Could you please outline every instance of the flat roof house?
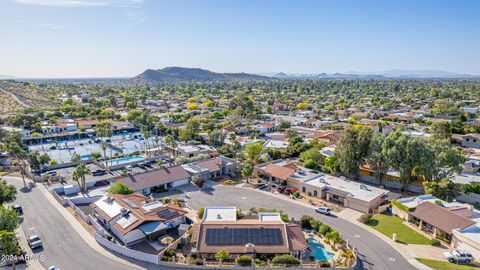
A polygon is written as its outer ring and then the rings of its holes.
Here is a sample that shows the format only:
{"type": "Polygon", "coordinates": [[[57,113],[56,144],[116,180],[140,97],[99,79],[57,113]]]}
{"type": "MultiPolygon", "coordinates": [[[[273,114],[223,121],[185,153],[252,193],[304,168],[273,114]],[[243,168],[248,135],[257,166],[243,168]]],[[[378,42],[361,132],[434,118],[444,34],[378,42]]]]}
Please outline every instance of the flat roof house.
{"type": "Polygon", "coordinates": [[[152,201],[151,203],[147,197],[139,193],[135,193],[128,195],[114,194],[105,196],[90,205],[96,218],[116,237],[123,243],[128,246],[147,240],[147,239],[154,240],[158,237],[165,234],[168,229],[173,229],[185,222],[185,217],[186,211],[177,206],[172,203],[164,204],[159,201],[152,201]]]}
{"type": "Polygon", "coordinates": [[[472,133],[461,136],[463,137],[462,138],[462,142],[461,143],[463,147],[470,148],[480,148],[480,134],[472,133]]]}
{"type": "Polygon", "coordinates": [[[186,171],[181,165],[166,168],[162,168],[141,173],[124,176],[120,176],[108,180],[112,183],[117,182],[121,182],[125,184],[134,190],[139,192],[143,194],[150,194],[152,188],[157,187],[162,187],[165,189],[175,188],[182,185],[189,183],[191,177],[190,173],[186,171]]]}
{"type": "Polygon", "coordinates": [[[388,196],[389,191],[384,189],[378,188],[361,183],[321,173],[301,167],[283,160],[278,160],[268,163],[261,164],[255,167],[254,174],[255,175],[265,178],[269,181],[280,183],[285,180],[287,185],[295,188],[304,193],[309,193],[314,197],[338,203],[346,207],[367,213],[372,213],[376,212],[379,206],[383,204],[388,196]]]}
{"type": "Polygon", "coordinates": [[[232,257],[236,257],[244,255],[248,255],[253,257],[270,258],[278,254],[290,254],[302,258],[304,255],[304,251],[309,247],[302,230],[299,225],[283,222],[280,217],[279,213],[261,213],[257,216],[251,216],[240,219],[236,217],[237,207],[206,207],[204,216],[200,223],[196,225],[196,235],[194,236],[196,241],[195,250],[198,257],[212,258],[221,248],[230,253],[232,257]]]}

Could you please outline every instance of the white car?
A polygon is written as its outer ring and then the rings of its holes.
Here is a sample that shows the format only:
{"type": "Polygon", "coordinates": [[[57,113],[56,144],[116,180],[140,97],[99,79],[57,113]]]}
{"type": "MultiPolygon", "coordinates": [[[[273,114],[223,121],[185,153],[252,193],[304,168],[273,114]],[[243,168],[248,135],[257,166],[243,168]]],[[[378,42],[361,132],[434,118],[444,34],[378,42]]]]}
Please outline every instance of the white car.
{"type": "Polygon", "coordinates": [[[330,215],[331,213],[331,209],[329,207],[323,206],[321,207],[319,207],[314,210],[318,213],[320,213],[326,215],[330,215]]]}
{"type": "Polygon", "coordinates": [[[445,258],[450,262],[453,263],[465,263],[467,264],[473,261],[474,260],[473,256],[469,253],[465,251],[459,250],[454,250],[450,252],[445,252],[443,253],[445,258]]]}
{"type": "Polygon", "coordinates": [[[37,235],[32,235],[30,236],[29,236],[27,240],[28,240],[28,245],[29,245],[31,249],[33,249],[37,248],[42,247],[42,242],[39,236],[37,235]]]}

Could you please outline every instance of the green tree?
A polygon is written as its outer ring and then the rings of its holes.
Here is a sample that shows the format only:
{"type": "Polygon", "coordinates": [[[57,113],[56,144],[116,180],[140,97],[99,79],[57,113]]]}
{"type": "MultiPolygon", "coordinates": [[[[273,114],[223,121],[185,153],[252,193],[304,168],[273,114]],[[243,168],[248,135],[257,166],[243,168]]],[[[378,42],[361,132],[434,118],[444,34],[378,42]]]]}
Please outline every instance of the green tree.
{"type": "Polygon", "coordinates": [[[423,182],[423,185],[425,190],[425,194],[431,194],[440,199],[445,200],[449,202],[453,201],[461,192],[461,185],[457,184],[452,181],[448,179],[444,179],[440,181],[428,182],[423,182]]]}
{"type": "Polygon", "coordinates": [[[366,161],[370,166],[374,173],[374,174],[379,181],[380,185],[382,184],[383,176],[388,172],[389,168],[389,164],[387,159],[383,151],[383,145],[385,138],[381,133],[374,133],[371,141],[369,154],[367,156],[366,161]]]}
{"type": "Polygon", "coordinates": [[[365,162],[369,152],[371,139],[373,135],[373,131],[370,127],[366,126],[354,126],[349,128],[343,132],[339,141],[336,147],[336,154],[338,158],[338,163],[341,171],[348,174],[353,175],[358,178],[359,173],[360,165],[365,162]]]}
{"type": "Polygon", "coordinates": [[[20,217],[18,213],[16,211],[9,209],[5,208],[2,206],[0,206],[0,230],[3,231],[3,230],[8,231],[14,231],[18,226],[20,221],[20,217]]]}
{"type": "Polygon", "coordinates": [[[261,155],[263,147],[263,143],[261,142],[253,142],[246,145],[243,153],[247,161],[254,165],[258,164],[261,159],[260,155],[261,155]]]}
{"type": "Polygon", "coordinates": [[[251,163],[247,162],[242,168],[241,172],[244,177],[246,178],[247,182],[249,182],[249,180],[253,173],[253,165],[251,163]]]}
{"type": "Polygon", "coordinates": [[[128,195],[133,193],[135,191],[129,187],[125,184],[121,182],[116,182],[112,184],[111,185],[108,190],[108,193],[113,194],[117,194],[128,195]]]}
{"type": "Polygon", "coordinates": [[[5,203],[9,203],[14,201],[16,197],[17,191],[14,185],[8,184],[7,183],[5,180],[1,180],[0,178],[0,205],[2,205],[5,203]]]}
{"type": "MultiPolygon", "coordinates": [[[[2,255],[6,255],[6,259],[10,257],[15,258],[15,255],[20,255],[22,249],[18,246],[18,242],[16,238],[15,233],[8,231],[3,230],[1,231],[0,232],[0,248],[2,251],[2,255]]],[[[9,260],[12,264],[12,269],[15,270],[17,261],[18,260],[14,259],[13,260],[9,260]]]]}
{"type": "Polygon", "coordinates": [[[79,183],[79,187],[81,192],[85,192],[87,191],[86,186],[86,176],[91,174],[91,172],[89,168],[85,163],[80,163],[75,169],[72,175],[72,179],[73,181],[77,181],[79,183]]]}

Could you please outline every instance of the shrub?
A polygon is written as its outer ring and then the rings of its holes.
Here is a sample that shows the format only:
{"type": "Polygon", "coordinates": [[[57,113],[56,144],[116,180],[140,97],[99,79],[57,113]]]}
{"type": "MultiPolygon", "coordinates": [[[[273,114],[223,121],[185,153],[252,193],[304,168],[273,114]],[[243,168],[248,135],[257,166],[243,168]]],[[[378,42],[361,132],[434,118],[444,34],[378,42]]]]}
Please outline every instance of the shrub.
{"type": "Polygon", "coordinates": [[[240,256],[237,260],[238,265],[242,266],[243,267],[247,267],[252,265],[252,258],[250,256],[244,255],[242,256],[240,256]]]}
{"type": "Polygon", "coordinates": [[[282,180],[280,184],[282,186],[286,186],[287,185],[287,181],[283,180],[282,180]]]}
{"type": "Polygon", "coordinates": [[[362,214],[364,215],[360,216],[359,221],[365,224],[366,224],[370,223],[372,219],[372,215],[370,214],[362,214]]]}
{"type": "Polygon", "coordinates": [[[300,192],[298,191],[293,192],[292,194],[295,198],[299,198],[300,196],[300,192]]]}
{"type": "Polygon", "coordinates": [[[313,219],[311,220],[310,221],[310,225],[312,229],[318,232],[319,231],[319,227],[320,227],[322,223],[320,221],[313,219]]]}
{"type": "Polygon", "coordinates": [[[108,193],[113,194],[119,194],[126,195],[134,193],[134,190],[129,187],[125,184],[121,182],[116,182],[112,184],[111,185],[107,191],[108,193]]]}
{"type": "Polygon", "coordinates": [[[300,264],[300,260],[297,258],[291,255],[279,255],[275,257],[271,261],[273,265],[284,265],[288,267],[297,266],[301,265],[300,264]]]}
{"type": "Polygon", "coordinates": [[[165,204],[172,202],[171,201],[171,199],[167,197],[165,199],[164,197],[162,201],[164,205],[165,204]]]}
{"type": "Polygon", "coordinates": [[[265,262],[257,258],[256,260],[255,258],[255,265],[261,267],[265,267],[266,263],[265,265],[265,262]]]}
{"type": "Polygon", "coordinates": [[[331,227],[325,224],[321,224],[319,228],[319,233],[324,236],[325,236],[332,230],[331,227]]]}
{"type": "Polygon", "coordinates": [[[306,215],[302,215],[304,216],[301,216],[300,220],[300,224],[302,228],[306,229],[310,229],[312,228],[311,225],[311,221],[314,220],[313,217],[306,215]]]}
{"type": "Polygon", "coordinates": [[[176,255],[176,250],[172,249],[173,248],[169,248],[164,252],[164,256],[167,257],[172,257],[176,255]]]}
{"type": "Polygon", "coordinates": [[[392,200],[391,203],[399,209],[403,211],[407,211],[411,210],[410,208],[402,204],[396,200],[392,200]]]}
{"type": "Polygon", "coordinates": [[[197,258],[195,261],[195,264],[198,265],[203,265],[203,260],[201,258],[197,258]]]}
{"type": "Polygon", "coordinates": [[[223,183],[221,184],[228,186],[232,186],[236,185],[236,181],[229,179],[230,180],[223,181],[223,183]]]}
{"type": "Polygon", "coordinates": [[[198,220],[199,219],[203,219],[205,209],[204,208],[200,208],[197,213],[198,220]]]}
{"type": "Polygon", "coordinates": [[[226,250],[222,249],[220,249],[215,255],[215,257],[218,261],[227,259],[231,256],[230,255],[226,250]]]}
{"type": "Polygon", "coordinates": [[[431,241],[431,245],[434,246],[441,246],[441,242],[437,239],[432,239],[431,241]]]}
{"type": "Polygon", "coordinates": [[[307,192],[307,194],[310,198],[312,195],[312,194],[309,190],[309,192],[307,192]]]}

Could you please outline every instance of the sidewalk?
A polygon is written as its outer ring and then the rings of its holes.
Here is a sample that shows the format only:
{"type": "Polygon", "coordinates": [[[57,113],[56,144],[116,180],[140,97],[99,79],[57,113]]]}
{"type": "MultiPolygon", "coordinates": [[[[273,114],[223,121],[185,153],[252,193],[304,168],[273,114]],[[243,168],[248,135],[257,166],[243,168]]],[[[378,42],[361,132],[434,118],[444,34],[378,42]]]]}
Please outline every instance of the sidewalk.
{"type": "Polygon", "coordinates": [[[72,227],[87,244],[93,249],[100,254],[111,259],[129,266],[135,269],[144,269],[137,265],[118,257],[98,244],[94,237],[71,215],[65,207],[61,206],[58,202],[42,183],[37,183],[36,187],[37,186],[51,204],[56,208],[58,212],[64,216],[64,217],[72,227]]]}

